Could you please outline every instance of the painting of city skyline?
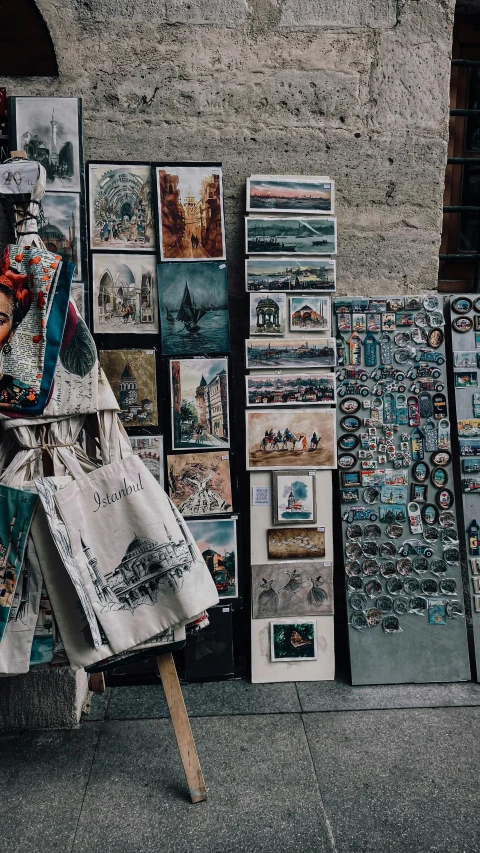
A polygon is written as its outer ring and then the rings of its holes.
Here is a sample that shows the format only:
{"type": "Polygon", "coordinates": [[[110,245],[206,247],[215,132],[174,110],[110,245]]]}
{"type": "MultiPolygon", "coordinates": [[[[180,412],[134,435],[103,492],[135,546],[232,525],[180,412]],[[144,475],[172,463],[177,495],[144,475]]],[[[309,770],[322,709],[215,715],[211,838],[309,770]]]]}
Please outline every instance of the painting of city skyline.
{"type": "Polygon", "coordinates": [[[247,406],[271,406],[296,405],[300,403],[317,404],[330,404],[335,402],[335,377],[333,373],[282,374],[255,374],[246,376],[247,406]]]}
{"type": "Polygon", "coordinates": [[[265,293],[260,295],[254,294],[250,294],[250,335],[284,335],[286,328],[286,296],[282,293],[275,293],[273,294],[265,293]]]}
{"type": "Polygon", "coordinates": [[[47,192],[43,197],[41,202],[44,216],[44,223],[39,226],[39,235],[45,244],[47,249],[60,255],[63,260],[69,261],[75,264],[74,281],[82,280],[82,238],[80,214],[80,195],[75,193],[47,192]]]}
{"type": "Polygon", "coordinates": [[[267,368],[284,368],[330,367],[335,366],[336,358],[335,340],[331,338],[308,340],[292,338],[285,338],[281,340],[271,339],[258,340],[250,339],[246,341],[246,369],[267,368]]]}
{"type": "Polygon", "coordinates": [[[151,170],[149,164],[141,164],[89,163],[89,212],[90,244],[91,248],[126,251],[151,251],[155,249],[155,231],[152,201],[151,170]]]}
{"type": "Polygon", "coordinates": [[[47,190],[68,191],[81,192],[80,170],[82,161],[81,150],[81,99],[56,97],[17,97],[10,100],[10,120],[12,124],[12,134],[15,144],[11,147],[17,150],[25,150],[29,159],[37,160],[46,168],[47,190]]]}
{"type": "Polygon", "coordinates": [[[135,334],[158,333],[158,302],[156,272],[156,260],[154,255],[105,253],[92,253],[92,284],[94,333],[135,334]]]}
{"type": "Polygon", "coordinates": [[[333,563],[310,559],[308,562],[303,561],[273,562],[265,564],[252,565],[252,617],[256,619],[289,616],[333,615],[333,563]]]}
{"type": "Polygon", "coordinates": [[[191,356],[206,353],[211,355],[228,353],[230,349],[227,274],[225,262],[204,264],[203,263],[160,263],[157,268],[163,355],[191,356]]]}
{"type": "Polygon", "coordinates": [[[336,254],[336,219],[324,217],[307,218],[293,217],[286,218],[278,217],[259,217],[251,216],[246,218],[246,254],[270,254],[295,253],[311,255],[327,255],[336,254]]]}
{"type": "Polygon", "coordinates": [[[225,259],[225,239],[223,201],[222,168],[204,164],[180,166],[166,164],[155,167],[159,205],[158,218],[160,226],[160,246],[161,260],[191,260],[204,261],[225,259]]]}
{"type": "Polygon", "coordinates": [[[330,469],[336,466],[335,426],[335,409],[278,409],[259,411],[246,410],[247,452],[247,470],[272,470],[285,468],[330,469]]]}
{"type": "Polygon", "coordinates": [[[290,297],[290,330],[299,332],[303,330],[321,332],[330,332],[331,325],[330,318],[330,298],[327,296],[320,296],[298,297],[290,297]]]}
{"type": "Polygon", "coordinates": [[[236,525],[236,518],[229,519],[207,520],[196,520],[188,521],[187,524],[212,576],[220,599],[236,597],[238,593],[238,563],[236,525]]]}
{"type": "Polygon", "coordinates": [[[227,513],[232,511],[232,492],[231,487],[229,453],[221,451],[203,452],[169,455],[167,459],[168,481],[169,496],[182,515],[189,517],[227,513]]]}
{"type": "Polygon", "coordinates": [[[269,291],[305,291],[336,291],[336,262],[332,258],[324,259],[298,256],[286,258],[246,258],[246,290],[250,292],[269,291]]]}
{"type": "Polygon", "coordinates": [[[334,183],[329,179],[324,177],[302,176],[253,176],[247,179],[247,210],[252,212],[259,211],[283,213],[289,213],[334,214],[334,183]]]}
{"type": "Polygon", "coordinates": [[[226,358],[207,358],[189,359],[170,360],[173,449],[189,449],[229,447],[228,374],[228,363],[226,358]]]}
{"type": "Polygon", "coordinates": [[[100,365],[104,370],[120,408],[119,417],[125,427],[156,426],[158,422],[155,355],[155,350],[135,349],[127,350],[99,350],[100,365]]]}

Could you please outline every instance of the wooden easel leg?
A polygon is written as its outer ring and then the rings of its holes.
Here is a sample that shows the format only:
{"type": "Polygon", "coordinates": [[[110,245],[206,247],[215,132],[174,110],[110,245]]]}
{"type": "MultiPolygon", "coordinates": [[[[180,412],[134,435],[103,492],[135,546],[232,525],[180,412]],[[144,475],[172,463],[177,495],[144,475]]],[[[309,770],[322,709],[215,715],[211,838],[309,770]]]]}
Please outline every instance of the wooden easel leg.
{"type": "Polygon", "coordinates": [[[98,673],[94,673],[90,674],[90,688],[93,692],[100,693],[105,692],[106,687],[105,682],[105,678],[103,672],[98,673]]]}
{"type": "Polygon", "coordinates": [[[202,802],[207,799],[207,792],[193,736],[172,654],[168,653],[157,657],[157,664],[168,705],[187,782],[192,803],[202,802]]]}

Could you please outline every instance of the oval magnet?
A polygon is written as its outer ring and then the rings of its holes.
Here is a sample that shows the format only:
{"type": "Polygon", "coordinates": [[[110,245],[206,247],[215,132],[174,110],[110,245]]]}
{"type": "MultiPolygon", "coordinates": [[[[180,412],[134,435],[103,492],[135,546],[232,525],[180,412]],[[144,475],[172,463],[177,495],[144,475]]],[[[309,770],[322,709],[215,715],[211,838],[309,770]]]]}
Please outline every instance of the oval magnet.
{"type": "Polygon", "coordinates": [[[434,595],[438,593],[438,582],[431,578],[426,578],[421,581],[421,592],[425,595],[434,595]]]}
{"type": "Polygon", "coordinates": [[[397,571],[400,575],[405,576],[410,575],[413,569],[413,565],[412,560],[408,557],[398,560],[396,565],[397,571]]]}
{"type": "Polygon", "coordinates": [[[447,601],[446,604],[446,611],[447,615],[451,618],[458,618],[463,616],[464,612],[462,604],[458,601],[447,601]]]}
{"type": "Polygon", "coordinates": [[[403,534],[403,526],[399,524],[393,523],[389,523],[386,528],[386,533],[388,537],[394,540],[399,539],[403,534]]]}
{"type": "Polygon", "coordinates": [[[404,590],[407,595],[415,595],[419,591],[420,587],[420,583],[418,579],[414,577],[410,577],[405,580],[404,585],[404,590]]]}
{"type": "Polygon", "coordinates": [[[449,547],[444,550],[443,554],[443,558],[448,565],[453,565],[459,563],[460,559],[460,553],[458,548],[454,547],[449,547]]]}
{"type": "Polygon", "coordinates": [[[447,404],[445,395],[442,393],[435,393],[432,399],[434,418],[438,420],[444,418],[447,412],[447,404]]]}
{"type": "Polygon", "coordinates": [[[437,467],[432,470],[431,477],[431,481],[433,485],[437,488],[441,488],[445,486],[448,482],[448,474],[444,467],[437,467]]]}
{"type": "Polygon", "coordinates": [[[472,301],[468,298],[463,296],[455,298],[451,302],[451,310],[457,314],[462,315],[467,314],[472,308],[472,301]]]}
{"type": "Polygon", "coordinates": [[[443,313],[440,311],[434,311],[429,314],[429,323],[431,327],[435,328],[442,327],[445,322],[443,313]]]}
{"type": "Polygon", "coordinates": [[[361,407],[361,403],[358,399],[351,397],[347,397],[340,402],[339,407],[342,412],[349,414],[353,414],[358,411],[361,407]]]}
{"type": "Polygon", "coordinates": [[[383,542],[380,546],[379,553],[380,551],[380,556],[388,558],[388,557],[392,557],[396,555],[396,548],[393,542],[383,542]]]}
{"type": "Polygon", "coordinates": [[[474,300],[473,304],[473,308],[476,312],[480,312],[480,297],[478,297],[474,300]]]}
{"type": "Polygon", "coordinates": [[[417,573],[422,574],[429,570],[429,563],[425,556],[416,556],[413,561],[413,568],[417,573]]]}
{"type": "Polygon", "coordinates": [[[422,328],[414,328],[411,332],[411,337],[413,341],[417,344],[426,343],[428,339],[427,332],[422,328]]]}
{"type": "Polygon", "coordinates": [[[427,525],[433,525],[438,523],[438,516],[439,518],[438,509],[432,504],[426,504],[422,506],[421,513],[423,521],[427,525]]]}
{"type": "Polygon", "coordinates": [[[398,597],[393,602],[393,611],[398,615],[404,615],[408,613],[409,609],[409,604],[408,599],[402,597],[398,597]]]}
{"type": "Polygon", "coordinates": [[[437,349],[443,345],[444,339],[444,334],[443,329],[439,328],[434,328],[429,331],[427,338],[427,342],[429,346],[433,349],[437,349]]]}
{"type": "Polygon", "coordinates": [[[354,468],[357,462],[357,458],[355,454],[351,453],[343,453],[338,456],[337,463],[339,468],[344,469],[349,469],[354,468]]]}
{"type": "Polygon", "coordinates": [[[452,322],[452,328],[458,333],[466,333],[472,330],[473,326],[473,321],[470,317],[464,316],[456,317],[452,322]]]}
{"type": "Polygon", "coordinates": [[[352,609],[356,611],[362,611],[367,605],[367,600],[366,596],[362,593],[355,593],[350,596],[349,602],[352,609]]]}
{"type": "Polygon", "coordinates": [[[430,564],[430,571],[435,574],[441,576],[447,572],[447,564],[443,559],[437,558],[432,560],[430,564]]]}
{"type": "Polygon", "coordinates": [[[431,463],[435,466],[446,466],[450,464],[451,460],[451,453],[443,450],[433,453],[430,459],[431,463]]]}
{"type": "Polygon", "coordinates": [[[367,628],[368,626],[367,620],[365,614],[362,612],[355,612],[351,614],[350,623],[352,627],[358,630],[362,630],[367,628]]]}
{"type": "Polygon", "coordinates": [[[362,572],[360,562],[357,560],[350,560],[345,563],[345,572],[348,577],[360,576],[362,572]]]}
{"type": "Polygon", "coordinates": [[[347,580],[347,589],[353,592],[358,591],[363,591],[363,581],[361,577],[355,576],[350,576],[347,580]]]}
{"type": "Polygon", "coordinates": [[[427,481],[429,476],[430,469],[426,462],[422,461],[418,461],[413,464],[412,470],[412,475],[415,481],[419,483],[423,483],[427,481]]]}
{"type": "Polygon", "coordinates": [[[426,310],[430,312],[439,309],[440,305],[440,301],[438,296],[434,295],[429,295],[423,298],[423,306],[426,310]]]}
{"type": "Polygon", "coordinates": [[[426,599],[418,596],[415,596],[409,600],[409,608],[410,612],[413,612],[418,614],[422,614],[426,612],[428,608],[428,604],[426,599]]]}
{"type": "Polygon", "coordinates": [[[429,420],[423,425],[423,430],[425,437],[425,450],[428,452],[436,451],[438,447],[438,439],[437,426],[434,421],[429,420]]]}
{"type": "Polygon", "coordinates": [[[419,426],[421,422],[420,416],[419,403],[417,397],[413,396],[409,396],[407,400],[408,411],[409,425],[412,426],[419,426]]]}
{"type": "Polygon", "coordinates": [[[452,578],[443,578],[440,582],[440,590],[443,594],[450,595],[455,595],[457,591],[457,587],[456,580],[452,578]]]}
{"type": "Polygon", "coordinates": [[[410,502],[407,507],[408,511],[408,518],[411,534],[420,534],[423,532],[423,528],[420,509],[419,505],[415,502],[410,502]]]}
{"type": "Polygon", "coordinates": [[[383,613],[387,613],[391,612],[393,603],[391,597],[384,595],[378,597],[375,603],[377,608],[383,613]]]}
{"type": "Polygon", "coordinates": [[[396,572],[396,567],[394,561],[384,561],[380,567],[380,571],[383,577],[388,578],[395,576],[396,572]]]}
{"type": "Polygon", "coordinates": [[[365,525],[365,536],[371,539],[379,539],[381,536],[381,529],[379,525],[375,523],[371,524],[365,525]]]}
{"type": "Polygon", "coordinates": [[[346,535],[348,539],[353,540],[360,539],[363,535],[363,530],[362,525],[353,523],[348,526],[346,530],[346,535]]]}
{"type": "Polygon", "coordinates": [[[346,434],[339,437],[337,441],[338,449],[346,451],[353,450],[357,447],[360,442],[359,436],[355,435],[350,435],[346,434]]]}
{"type": "Polygon", "coordinates": [[[396,577],[392,577],[387,580],[386,585],[387,590],[390,594],[394,595],[398,595],[403,591],[404,583],[401,579],[396,577]]]}
{"type": "Polygon", "coordinates": [[[380,489],[373,487],[368,487],[364,490],[363,495],[364,501],[368,504],[372,504],[376,503],[379,499],[380,495],[380,489]]]}
{"type": "Polygon", "coordinates": [[[444,488],[436,493],[435,499],[437,504],[440,509],[445,510],[450,508],[454,503],[454,497],[453,493],[450,489],[444,488]]]}
{"type": "Polygon", "coordinates": [[[345,552],[346,556],[350,559],[355,559],[359,558],[362,554],[362,546],[357,542],[352,542],[347,544],[345,548],[345,552]]]}
{"type": "Polygon", "coordinates": [[[426,526],[428,527],[424,527],[423,534],[424,541],[428,543],[436,542],[439,537],[439,530],[435,527],[430,527],[426,526]]]}
{"type": "Polygon", "coordinates": [[[345,415],[340,421],[340,425],[345,431],[350,432],[360,429],[361,425],[361,419],[355,415],[345,415]]]}
{"type": "MultiPolygon", "coordinates": [[[[378,552],[378,546],[376,542],[368,540],[364,540],[362,547],[362,552],[363,556],[371,558],[377,556],[378,552]]],[[[377,572],[379,567],[377,563],[377,572]]]]}
{"type": "Polygon", "coordinates": [[[382,619],[382,615],[380,611],[376,608],[368,608],[365,613],[366,618],[368,627],[373,627],[379,624],[382,619]]]}
{"type": "Polygon", "coordinates": [[[364,589],[366,594],[371,598],[376,598],[382,591],[382,585],[380,581],[376,579],[373,579],[368,581],[365,585],[364,589]]]}

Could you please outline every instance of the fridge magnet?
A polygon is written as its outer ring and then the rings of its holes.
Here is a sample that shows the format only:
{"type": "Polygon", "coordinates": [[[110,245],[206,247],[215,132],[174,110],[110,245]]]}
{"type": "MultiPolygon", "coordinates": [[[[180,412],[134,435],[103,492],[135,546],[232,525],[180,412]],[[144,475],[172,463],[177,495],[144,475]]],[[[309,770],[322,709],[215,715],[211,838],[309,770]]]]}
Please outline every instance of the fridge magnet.
{"type": "Polygon", "coordinates": [[[440,592],[445,595],[453,595],[457,594],[457,586],[455,578],[442,578],[440,581],[440,592]]]}
{"type": "Polygon", "coordinates": [[[329,255],[336,254],[336,218],[266,217],[249,216],[245,218],[246,254],[287,254],[292,253],[308,255],[329,255]]]}
{"type": "Polygon", "coordinates": [[[382,486],[380,494],[380,500],[382,504],[407,504],[407,488],[403,486],[382,486]]]}
{"type": "Polygon", "coordinates": [[[310,558],[325,558],[325,532],[323,528],[317,528],[299,529],[295,527],[286,527],[267,530],[268,558],[272,560],[294,560],[310,558]]]}
{"type": "Polygon", "coordinates": [[[428,623],[432,625],[446,625],[446,608],[444,603],[436,601],[432,602],[428,601],[428,623]]]}
{"type": "Polygon", "coordinates": [[[336,347],[334,339],[330,338],[310,340],[288,338],[280,340],[257,340],[251,339],[246,341],[246,369],[267,368],[308,368],[331,367],[335,366],[336,347]]]}
{"type": "Polygon", "coordinates": [[[474,327],[475,331],[479,331],[480,329],[480,317],[479,315],[475,315],[473,319],[474,319],[474,327]]]}
{"type": "Polygon", "coordinates": [[[91,248],[126,251],[150,251],[155,249],[155,238],[150,164],[121,163],[90,163],[88,168],[89,182],[89,227],[91,248]]]}
{"type": "Polygon", "coordinates": [[[336,262],[332,259],[316,259],[298,256],[286,258],[247,258],[246,263],[246,290],[250,292],[297,291],[311,292],[336,291],[336,262]]]}
{"type": "Polygon", "coordinates": [[[427,612],[428,608],[428,603],[426,599],[420,596],[415,596],[410,599],[409,604],[409,612],[414,613],[418,615],[423,615],[427,612]]]}
{"type": "Polygon", "coordinates": [[[364,312],[360,313],[353,313],[352,318],[352,331],[358,333],[362,333],[366,331],[366,316],[364,312]]]}
{"type": "Polygon", "coordinates": [[[381,331],[381,320],[382,314],[374,312],[376,313],[368,313],[367,316],[367,327],[366,325],[367,332],[373,334],[381,331]]]}
{"type": "Polygon", "coordinates": [[[343,453],[339,455],[337,461],[338,467],[343,470],[353,468],[357,463],[357,457],[352,453],[343,453]]]}
{"type": "Polygon", "coordinates": [[[255,294],[250,294],[250,335],[284,335],[286,327],[286,295],[282,293],[276,294],[263,293],[259,295],[255,294]]]}
{"type": "Polygon", "coordinates": [[[172,419],[172,436],[173,450],[224,447],[229,447],[228,376],[228,364],[226,358],[206,358],[190,359],[170,360],[172,419]]]}
{"type": "Polygon", "coordinates": [[[437,504],[440,509],[445,510],[450,508],[454,503],[454,496],[452,491],[445,488],[443,488],[436,493],[435,498],[437,504]]]}
{"type": "Polygon", "coordinates": [[[155,177],[157,189],[160,253],[162,261],[194,261],[225,260],[225,239],[223,201],[222,169],[218,166],[201,163],[182,166],[171,164],[159,165],[155,167],[155,177]]]}
{"type": "MultiPolygon", "coordinates": [[[[310,331],[321,332],[330,332],[330,298],[327,296],[309,296],[308,298],[302,297],[290,297],[290,329],[294,332],[310,331]]],[[[252,315],[251,317],[251,329],[252,327],[252,315]]]]}
{"type": "Polygon", "coordinates": [[[163,436],[157,435],[155,436],[130,436],[130,441],[134,454],[142,460],[150,472],[164,489],[164,453],[163,436]]]}
{"type": "Polygon", "coordinates": [[[428,486],[423,485],[418,484],[420,483],[412,483],[410,489],[410,500],[419,503],[425,503],[427,499],[428,486]]]}
{"type": "Polygon", "coordinates": [[[238,564],[237,547],[236,519],[203,520],[189,520],[187,524],[191,532],[214,581],[220,599],[237,597],[238,593],[238,587],[237,568],[238,564]]]}
{"type": "Polygon", "coordinates": [[[375,603],[377,608],[384,614],[391,612],[393,608],[393,601],[391,597],[386,595],[382,595],[377,598],[375,603]]]}
{"type": "Polygon", "coordinates": [[[400,623],[396,615],[386,615],[382,620],[382,628],[384,632],[388,634],[402,632],[403,629],[401,628],[400,623]]]}
{"type": "Polygon", "coordinates": [[[341,503],[354,503],[358,502],[359,498],[359,490],[354,488],[344,488],[340,490],[341,503]]]}
{"type": "Polygon", "coordinates": [[[414,479],[417,483],[425,483],[428,479],[430,472],[429,467],[426,462],[422,461],[418,461],[413,465],[412,470],[412,475],[414,479]]]}
{"type": "Polygon", "coordinates": [[[371,628],[381,624],[382,619],[382,615],[380,611],[377,607],[368,608],[365,612],[365,615],[367,623],[367,627],[371,628]]]}
{"type": "Polygon", "coordinates": [[[162,355],[194,356],[206,353],[213,355],[230,353],[229,310],[226,263],[213,262],[208,264],[192,262],[180,262],[176,263],[161,263],[157,267],[161,327],[162,355]]]}
{"type": "MultiPolygon", "coordinates": [[[[246,376],[247,400],[247,406],[274,406],[295,405],[301,403],[312,405],[335,403],[335,378],[333,373],[299,373],[291,374],[283,373],[281,374],[256,374],[246,376]]],[[[341,410],[349,412],[348,408],[341,410]]]]}
{"type": "Polygon", "coordinates": [[[414,577],[407,577],[404,581],[403,588],[403,592],[408,595],[414,595],[419,592],[420,587],[420,583],[418,579],[414,577]]]}
{"type": "Polygon", "coordinates": [[[362,538],[363,534],[363,526],[360,524],[355,524],[349,523],[346,532],[347,539],[351,541],[356,541],[361,538],[362,538]]]}
{"type": "Polygon", "coordinates": [[[26,151],[28,159],[39,161],[46,169],[46,190],[82,192],[81,171],[83,160],[81,122],[81,99],[65,97],[17,97],[9,99],[9,119],[12,137],[15,143],[12,148],[26,151]]]}
{"type": "Polygon", "coordinates": [[[367,605],[367,600],[366,596],[362,593],[353,593],[350,597],[349,602],[352,610],[357,611],[363,611],[367,605]]]}
{"type": "Polygon", "coordinates": [[[115,395],[120,409],[119,416],[125,427],[156,426],[158,421],[155,359],[155,350],[133,349],[131,350],[99,350],[100,364],[104,371],[115,395]]]}
{"type": "Polygon", "coordinates": [[[352,314],[344,312],[337,313],[337,330],[339,333],[344,332],[344,333],[352,331],[352,314]]]}
{"type": "Polygon", "coordinates": [[[323,177],[297,176],[251,176],[247,181],[247,212],[270,212],[294,214],[305,213],[331,215],[334,210],[334,184],[330,179],[323,177]]]}
{"type": "MultiPolygon", "coordinates": [[[[434,505],[430,503],[426,503],[421,509],[421,515],[423,520],[425,524],[430,526],[438,523],[438,509],[434,505]]],[[[437,534],[436,539],[439,538],[437,534]]]]}
{"type": "Polygon", "coordinates": [[[431,477],[431,481],[433,485],[437,488],[443,488],[448,482],[448,474],[444,467],[437,467],[432,470],[431,477]]]}
{"type": "Polygon", "coordinates": [[[468,314],[472,309],[472,300],[466,297],[462,296],[456,298],[451,301],[451,310],[460,315],[468,314]]]}
{"type": "Polygon", "coordinates": [[[393,523],[402,523],[406,521],[406,507],[401,505],[383,505],[379,507],[379,515],[380,521],[389,525],[393,523]]]}
{"type": "Polygon", "coordinates": [[[444,331],[440,328],[434,328],[429,331],[427,337],[427,342],[429,346],[433,349],[438,349],[443,344],[444,340],[444,331]]]}
{"type": "MultiPolygon", "coordinates": [[[[460,601],[446,601],[446,612],[448,617],[453,618],[459,618],[464,616],[464,610],[462,605],[460,601]]],[[[475,605],[476,612],[478,609],[475,605]]]]}
{"type": "Polygon", "coordinates": [[[452,328],[457,332],[463,334],[468,332],[472,330],[473,326],[473,320],[469,317],[464,316],[460,316],[453,319],[452,324],[452,328]]]}
{"type": "Polygon", "coordinates": [[[306,409],[286,410],[274,408],[264,412],[247,410],[246,415],[247,449],[247,470],[273,470],[277,468],[300,468],[319,469],[336,467],[335,416],[335,409],[306,409]]]}
{"type": "Polygon", "coordinates": [[[472,402],[473,414],[474,418],[480,418],[480,393],[473,393],[472,398],[472,402]]]}
{"type": "Polygon", "coordinates": [[[361,472],[348,472],[342,471],[340,474],[341,483],[342,487],[361,486],[361,472]]]}
{"type": "Polygon", "coordinates": [[[396,317],[395,313],[387,312],[382,315],[382,332],[393,332],[396,327],[396,317]]]}
{"type": "Polygon", "coordinates": [[[455,382],[455,387],[458,388],[474,387],[478,387],[477,370],[473,371],[464,371],[460,372],[456,371],[454,372],[455,382]]]}
{"type": "Polygon", "coordinates": [[[313,560],[308,562],[283,562],[252,565],[252,618],[261,618],[293,616],[333,615],[333,563],[313,560]]]}
{"type": "Polygon", "coordinates": [[[362,630],[368,627],[366,616],[363,612],[353,612],[350,617],[350,623],[351,627],[358,630],[362,630]]]}
{"type": "Polygon", "coordinates": [[[477,312],[480,312],[480,299],[477,297],[473,302],[473,310],[477,312]]]}
{"type": "Polygon", "coordinates": [[[189,517],[227,513],[232,511],[232,497],[229,454],[220,450],[195,453],[177,454],[167,456],[168,493],[171,499],[182,515],[189,517]]]}
{"type": "Polygon", "coordinates": [[[92,284],[93,320],[94,332],[102,334],[133,334],[158,333],[158,304],[155,255],[92,253],[92,284]]]}
{"type": "Polygon", "coordinates": [[[451,462],[451,453],[447,451],[438,451],[433,453],[430,459],[431,463],[435,466],[448,466],[451,462]]]}
{"type": "Polygon", "coordinates": [[[349,432],[354,432],[360,429],[361,425],[361,419],[355,415],[347,415],[342,417],[340,421],[340,426],[345,430],[349,432]]]}
{"type": "Polygon", "coordinates": [[[273,521],[274,525],[291,524],[315,524],[317,520],[316,487],[316,476],[311,473],[274,471],[272,475],[273,483],[273,521]]]}
{"type": "Polygon", "coordinates": [[[471,368],[477,368],[477,355],[478,355],[476,351],[466,351],[464,352],[461,351],[453,353],[454,359],[454,368],[462,368],[466,369],[471,368]]]}
{"type": "Polygon", "coordinates": [[[270,638],[271,662],[307,660],[317,660],[317,625],[316,620],[297,620],[285,622],[270,621],[270,638]]]}
{"type": "Polygon", "coordinates": [[[48,250],[58,254],[63,260],[72,262],[75,266],[74,277],[75,282],[81,280],[83,275],[82,256],[83,243],[80,213],[80,193],[46,192],[41,201],[44,217],[43,225],[39,223],[38,232],[39,236],[44,242],[48,250]]]}

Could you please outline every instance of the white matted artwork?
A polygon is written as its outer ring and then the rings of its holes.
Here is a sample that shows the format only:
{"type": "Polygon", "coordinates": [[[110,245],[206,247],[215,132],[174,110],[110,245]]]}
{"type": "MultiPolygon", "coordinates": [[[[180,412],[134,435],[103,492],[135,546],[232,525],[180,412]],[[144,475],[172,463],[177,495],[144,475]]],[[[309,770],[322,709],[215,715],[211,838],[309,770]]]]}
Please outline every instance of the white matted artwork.
{"type": "Polygon", "coordinates": [[[334,637],[333,616],[322,616],[316,618],[316,629],[317,655],[316,659],[278,660],[271,661],[271,619],[252,619],[251,624],[252,668],[251,677],[252,683],[267,683],[301,681],[329,681],[335,678],[334,637]]]}
{"type": "Polygon", "coordinates": [[[331,561],[310,560],[271,562],[252,566],[252,618],[275,618],[326,615],[332,615],[334,611],[333,604],[333,571],[331,561]]]}
{"type": "Polygon", "coordinates": [[[247,181],[247,211],[251,212],[304,213],[331,215],[334,211],[334,182],[327,177],[317,176],[252,175],[247,181]]]}
{"type": "Polygon", "coordinates": [[[315,524],[317,517],[316,492],[316,478],[314,472],[296,471],[273,471],[272,475],[273,485],[273,525],[282,525],[315,524]]]}
{"type": "Polygon", "coordinates": [[[91,248],[124,251],[151,251],[155,249],[155,234],[151,182],[151,170],[149,164],[121,163],[89,163],[89,231],[91,248]]]}
{"type": "Polygon", "coordinates": [[[336,264],[335,259],[295,256],[286,258],[260,258],[254,257],[245,259],[245,273],[246,291],[251,292],[272,292],[276,291],[313,292],[336,291],[336,264]]]}
{"type": "Polygon", "coordinates": [[[247,406],[279,406],[304,404],[313,405],[332,404],[336,401],[335,373],[315,373],[275,373],[269,374],[259,373],[246,375],[247,406]]]}
{"type": "Polygon", "coordinates": [[[158,333],[158,313],[157,268],[155,255],[108,253],[92,253],[93,324],[95,333],[112,334],[135,334],[158,333]]]}
{"type": "Polygon", "coordinates": [[[245,341],[246,351],[246,369],[255,369],[298,368],[302,370],[306,368],[313,368],[334,367],[336,363],[336,346],[335,339],[328,337],[322,338],[315,336],[306,339],[285,337],[281,339],[267,338],[249,339],[245,341]]]}
{"type": "Polygon", "coordinates": [[[247,255],[290,254],[321,255],[332,255],[337,253],[337,230],[335,217],[320,217],[251,216],[246,217],[245,230],[246,247],[245,251],[247,255]]]}
{"type": "Polygon", "coordinates": [[[290,298],[290,328],[292,332],[330,332],[331,326],[331,317],[330,298],[327,296],[317,296],[309,294],[308,296],[296,296],[290,298]]]}
{"type": "Polygon", "coordinates": [[[292,662],[317,660],[317,624],[315,619],[300,619],[293,617],[285,620],[271,620],[270,625],[270,646],[271,662],[292,662]]]}
{"type": "Polygon", "coordinates": [[[317,469],[336,468],[335,410],[315,408],[285,409],[276,408],[260,411],[246,410],[247,470],[268,470],[298,468],[317,469]]]}
{"type": "Polygon", "coordinates": [[[284,335],[286,328],[286,298],[285,294],[266,293],[250,295],[250,335],[284,335]]]}
{"type": "Polygon", "coordinates": [[[155,436],[129,436],[133,452],[142,460],[148,469],[164,489],[164,440],[162,435],[155,436]]]}

